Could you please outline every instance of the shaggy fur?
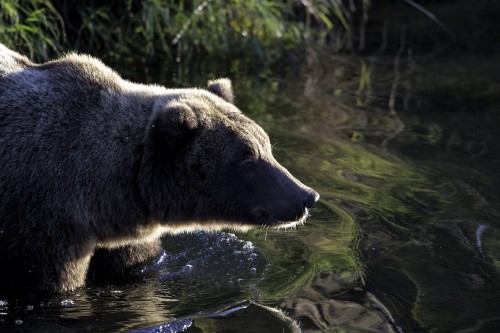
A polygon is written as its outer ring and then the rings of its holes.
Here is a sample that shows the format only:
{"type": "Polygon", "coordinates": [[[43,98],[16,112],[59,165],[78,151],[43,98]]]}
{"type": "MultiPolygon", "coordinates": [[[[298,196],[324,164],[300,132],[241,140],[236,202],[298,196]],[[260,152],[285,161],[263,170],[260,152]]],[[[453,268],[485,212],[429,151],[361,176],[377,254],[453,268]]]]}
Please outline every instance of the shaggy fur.
{"type": "MultiPolygon", "coordinates": [[[[156,241],[162,233],[192,230],[194,226],[207,229],[226,227],[242,228],[264,225],[278,226],[302,219],[319,197],[317,193],[303,185],[274,160],[267,134],[233,105],[231,83],[227,78],[209,82],[208,89],[168,89],[159,86],[135,84],[124,80],[98,60],[85,55],[69,54],[60,59],[38,65],[0,44],[0,263],[5,286],[45,292],[66,291],[83,285],[92,255],[99,248],[111,249],[109,253],[120,258],[109,260],[126,267],[153,256],[159,248],[156,241]]],[[[93,263],[92,267],[107,266],[93,263]]]]}

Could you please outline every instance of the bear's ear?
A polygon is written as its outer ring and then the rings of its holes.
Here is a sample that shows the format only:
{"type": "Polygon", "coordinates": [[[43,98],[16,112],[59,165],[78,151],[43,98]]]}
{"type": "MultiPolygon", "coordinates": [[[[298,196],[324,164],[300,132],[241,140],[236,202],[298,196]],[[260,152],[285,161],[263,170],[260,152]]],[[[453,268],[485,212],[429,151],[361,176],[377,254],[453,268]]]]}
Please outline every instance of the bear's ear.
{"type": "Polygon", "coordinates": [[[210,81],[209,80],[207,89],[211,92],[222,98],[228,102],[233,103],[234,98],[231,81],[227,78],[221,78],[219,79],[210,81]]]}
{"type": "Polygon", "coordinates": [[[155,108],[152,118],[148,125],[146,140],[146,144],[154,146],[162,151],[167,150],[172,152],[181,149],[193,136],[195,131],[198,126],[198,119],[194,111],[188,105],[177,102],[164,104],[155,108]]]}

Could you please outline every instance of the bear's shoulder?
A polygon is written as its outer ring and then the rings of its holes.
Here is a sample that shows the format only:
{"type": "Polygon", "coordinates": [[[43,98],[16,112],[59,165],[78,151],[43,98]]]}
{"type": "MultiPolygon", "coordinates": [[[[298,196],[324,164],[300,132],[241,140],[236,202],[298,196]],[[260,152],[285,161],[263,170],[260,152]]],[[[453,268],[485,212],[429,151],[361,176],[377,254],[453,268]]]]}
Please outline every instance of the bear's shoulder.
{"type": "Polygon", "coordinates": [[[4,45],[0,43],[0,77],[11,73],[17,72],[30,67],[35,65],[26,57],[18,53],[11,50],[4,45]]]}
{"type": "Polygon", "coordinates": [[[75,53],[69,53],[60,58],[40,64],[33,63],[26,57],[16,52],[11,50],[4,45],[0,43],[0,76],[8,82],[29,86],[35,84],[48,84],[55,87],[61,85],[68,87],[75,85],[92,86],[102,86],[119,88],[122,84],[122,79],[117,73],[97,59],[87,55],[83,55],[75,53]]]}
{"type": "Polygon", "coordinates": [[[88,55],[71,52],[56,60],[43,64],[38,68],[41,70],[50,70],[63,79],[71,78],[86,86],[99,87],[108,91],[115,91],[123,93],[131,93],[137,96],[155,96],[167,93],[165,87],[154,84],[143,84],[132,82],[123,78],[116,72],[98,59],[88,55]]]}
{"type": "Polygon", "coordinates": [[[72,52],[58,59],[44,63],[36,69],[42,71],[47,71],[64,81],[67,80],[76,80],[79,82],[85,81],[85,83],[96,84],[109,87],[119,88],[122,84],[123,79],[113,70],[100,61],[100,60],[88,55],[84,55],[72,52]]]}

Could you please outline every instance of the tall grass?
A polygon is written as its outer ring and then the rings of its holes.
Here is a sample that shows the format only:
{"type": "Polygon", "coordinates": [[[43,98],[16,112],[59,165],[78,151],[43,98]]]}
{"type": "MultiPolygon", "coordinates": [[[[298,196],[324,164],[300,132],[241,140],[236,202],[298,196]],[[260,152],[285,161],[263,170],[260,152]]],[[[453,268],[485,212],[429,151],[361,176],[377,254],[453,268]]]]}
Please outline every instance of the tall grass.
{"type": "Polygon", "coordinates": [[[301,49],[307,43],[332,43],[338,51],[348,46],[352,41],[351,25],[354,24],[353,13],[364,11],[370,4],[369,0],[134,0],[111,0],[98,1],[90,0],[36,0],[30,1],[0,0],[0,41],[19,50],[26,51],[34,58],[45,59],[68,49],[74,49],[95,54],[101,57],[123,61],[140,59],[147,62],[158,58],[165,62],[188,62],[194,59],[225,59],[237,57],[257,58],[260,63],[269,63],[277,60],[289,51],[301,49]]]}
{"type": "Polygon", "coordinates": [[[8,0],[1,0],[0,5],[0,42],[4,43],[19,50],[29,54],[32,58],[47,58],[51,52],[58,52],[61,48],[64,38],[64,23],[59,13],[49,0],[34,0],[30,1],[8,0]]]}

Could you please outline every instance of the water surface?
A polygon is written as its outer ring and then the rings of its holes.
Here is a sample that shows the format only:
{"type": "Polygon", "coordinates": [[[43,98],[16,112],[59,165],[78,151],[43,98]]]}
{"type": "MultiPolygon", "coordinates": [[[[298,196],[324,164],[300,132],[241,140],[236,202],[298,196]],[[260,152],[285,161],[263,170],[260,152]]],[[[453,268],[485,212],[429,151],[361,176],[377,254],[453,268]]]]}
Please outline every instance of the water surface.
{"type": "MultiPolygon", "coordinates": [[[[322,198],[305,225],[289,231],[255,230],[245,234],[201,233],[163,238],[165,252],[136,275],[145,274],[145,279],[106,286],[92,285],[69,294],[31,303],[5,299],[0,302],[0,327],[2,331],[83,332],[137,331],[142,332],[230,332],[293,331],[293,326],[282,316],[252,303],[278,308],[299,323],[304,332],[496,332],[500,327],[499,157],[499,67],[495,56],[458,57],[419,62],[408,60],[396,69],[393,57],[333,57],[310,51],[307,63],[298,70],[270,73],[258,78],[234,74],[236,104],[269,132],[276,158],[297,177],[320,192],[322,198]]],[[[179,84],[164,80],[165,85],[179,84]]]]}

